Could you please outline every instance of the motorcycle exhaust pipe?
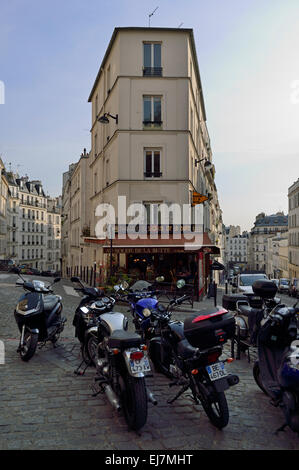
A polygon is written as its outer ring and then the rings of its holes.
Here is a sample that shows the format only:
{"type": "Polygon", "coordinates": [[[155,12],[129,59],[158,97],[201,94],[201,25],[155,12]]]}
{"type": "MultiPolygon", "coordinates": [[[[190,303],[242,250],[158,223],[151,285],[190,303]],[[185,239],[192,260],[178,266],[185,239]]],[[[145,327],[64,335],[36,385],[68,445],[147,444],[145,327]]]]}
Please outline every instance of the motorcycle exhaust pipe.
{"type": "Polygon", "coordinates": [[[112,389],[110,385],[106,385],[104,390],[107,397],[111,405],[118,411],[120,411],[121,407],[120,403],[117,396],[113,390],[112,389]]]}
{"type": "Polygon", "coordinates": [[[147,390],[147,397],[148,401],[152,403],[153,405],[157,405],[158,403],[152,392],[150,392],[147,388],[146,392],[147,390]]]}

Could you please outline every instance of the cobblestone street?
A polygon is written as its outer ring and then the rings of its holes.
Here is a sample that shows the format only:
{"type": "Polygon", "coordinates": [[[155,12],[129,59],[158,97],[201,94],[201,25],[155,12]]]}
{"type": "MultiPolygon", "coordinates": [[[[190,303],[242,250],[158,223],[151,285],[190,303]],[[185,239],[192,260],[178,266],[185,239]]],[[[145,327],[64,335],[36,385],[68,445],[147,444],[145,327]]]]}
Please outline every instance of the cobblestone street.
{"type": "MultiPolygon", "coordinates": [[[[18,332],[13,313],[16,302],[23,290],[15,287],[16,275],[0,275],[0,339],[4,341],[6,357],[5,365],[0,365],[0,449],[58,449],[151,450],[244,449],[299,449],[299,437],[288,429],[276,436],[273,432],[284,423],[282,412],[269,404],[269,400],[257,387],[252,376],[252,363],[248,364],[246,356],[226,367],[239,376],[241,382],[226,393],[230,411],[230,420],[228,426],[220,432],[209,421],[201,406],[194,405],[188,396],[181,397],[172,405],[167,405],[167,398],[176,394],[176,390],[168,388],[169,380],[155,373],[153,377],[147,379],[147,384],[158,400],[158,406],[149,404],[147,423],[139,435],[128,430],[123,417],[117,415],[103,395],[92,397],[91,387],[95,370],[89,368],[82,377],[73,374],[80,361],[78,342],[74,335],[72,323],[74,310],[80,298],[69,288],[70,282],[63,280],[54,288],[56,293],[63,296],[64,304],[64,314],[67,318],[67,324],[57,349],[50,345],[38,350],[33,358],[27,364],[21,360],[16,352],[18,341],[18,332]]],[[[175,318],[182,319],[190,313],[176,312],[175,318]]]]}

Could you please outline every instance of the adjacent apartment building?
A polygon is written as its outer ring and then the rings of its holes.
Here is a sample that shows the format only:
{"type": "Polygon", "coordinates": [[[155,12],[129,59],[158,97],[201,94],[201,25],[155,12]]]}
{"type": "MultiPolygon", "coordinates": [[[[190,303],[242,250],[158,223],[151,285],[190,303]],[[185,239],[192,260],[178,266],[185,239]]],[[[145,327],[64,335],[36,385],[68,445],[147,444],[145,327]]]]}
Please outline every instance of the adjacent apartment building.
{"type": "Polygon", "coordinates": [[[52,199],[46,196],[41,181],[37,180],[31,180],[27,177],[20,177],[8,171],[7,176],[9,191],[9,197],[8,201],[9,209],[9,213],[7,219],[7,247],[6,259],[11,259],[17,264],[24,265],[41,270],[60,270],[60,236],[60,217],[61,205],[57,204],[56,199],[52,199]],[[52,254],[55,247],[55,255],[52,254]]]}
{"type": "Polygon", "coordinates": [[[8,251],[9,251],[7,234],[8,232],[8,225],[7,221],[9,216],[9,184],[7,178],[5,167],[3,162],[0,157],[0,260],[4,260],[7,259],[8,251]]]}
{"type": "Polygon", "coordinates": [[[295,278],[299,279],[299,178],[288,190],[289,212],[289,227],[288,225],[289,233],[289,278],[293,279],[295,278]]]}
{"type": "MultiPolygon", "coordinates": [[[[215,167],[213,163],[211,145],[206,123],[206,113],[193,33],[192,29],[154,28],[115,28],[89,96],[92,107],[91,150],[86,159],[81,158],[71,177],[69,210],[67,215],[64,206],[63,213],[69,220],[68,242],[72,252],[70,263],[77,266],[88,265],[106,266],[109,250],[103,241],[96,238],[95,228],[97,223],[96,209],[100,204],[109,203],[115,207],[116,223],[128,223],[127,213],[118,213],[118,196],[126,196],[127,206],[132,203],[142,203],[146,208],[147,215],[153,224],[159,224],[159,207],[163,203],[169,206],[173,203],[190,204],[194,190],[208,197],[203,207],[204,251],[189,254],[198,258],[202,286],[206,281],[208,257],[212,252],[220,256],[220,250],[223,222],[215,182],[215,167]],[[89,181],[84,187],[82,177],[89,181]]],[[[135,253],[147,251],[136,242],[134,246],[127,240],[113,240],[113,252],[120,266],[127,267],[132,263],[135,253]]],[[[167,257],[182,250],[174,243],[160,243],[152,242],[145,248],[155,254],[160,263],[168,264],[167,257]]]]}
{"type": "Polygon", "coordinates": [[[230,226],[225,228],[225,253],[224,258],[227,269],[231,269],[234,267],[238,266],[240,270],[246,270],[248,266],[249,248],[249,233],[245,231],[241,233],[240,226],[230,226]]]}
{"type": "Polygon", "coordinates": [[[288,216],[281,212],[268,216],[264,213],[259,214],[256,218],[255,222],[250,234],[249,253],[249,266],[251,270],[261,271],[264,272],[272,277],[273,276],[271,264],[268,260],[269,253],[268,250],[268,239],[276,236],[279,234],[283,235],[283,233],[288,232],[288,216]],[[267,272],[270,268],[272,272],[267,272]]]}

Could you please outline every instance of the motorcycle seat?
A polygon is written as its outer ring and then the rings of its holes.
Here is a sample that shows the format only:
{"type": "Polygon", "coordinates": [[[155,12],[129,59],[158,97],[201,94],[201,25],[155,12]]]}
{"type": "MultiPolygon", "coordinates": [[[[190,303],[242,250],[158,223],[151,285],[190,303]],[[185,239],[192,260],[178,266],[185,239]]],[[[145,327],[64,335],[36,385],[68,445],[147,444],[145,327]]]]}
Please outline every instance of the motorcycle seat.
{"type": "Polygon", "coordinates": [[[59,297],[55,295],[48,295],[43,297],[44,309],[45,312],[50,312],[55,308],[59,301],[59,297]]]}
{"type": "Polygon", "coordinates": [[[119,349],[122,351],[129,348],[138,347],[141,345],[141,336],[135,333],[130,332],[123,330],[115,330],[113,332],[109,338],[108,343],[108,347],[112,349],[114,348],[119,349]]]}
{"type": "Polygon", "coordinates": [[[198,348],[194,348],[188,341],[187,339],[183,339],[178,343],[177,350],[178,355],[184,359],[188,359],[193,357],[198,348]]]}
{"type": "Polygon", "coordinates": [[[248,317],[252,315],[255,315],[263,311],[261,310],[263,309],[259,309],[251,307],[248,305],[239,305],[238,309],[241,314],[248,317]]]}

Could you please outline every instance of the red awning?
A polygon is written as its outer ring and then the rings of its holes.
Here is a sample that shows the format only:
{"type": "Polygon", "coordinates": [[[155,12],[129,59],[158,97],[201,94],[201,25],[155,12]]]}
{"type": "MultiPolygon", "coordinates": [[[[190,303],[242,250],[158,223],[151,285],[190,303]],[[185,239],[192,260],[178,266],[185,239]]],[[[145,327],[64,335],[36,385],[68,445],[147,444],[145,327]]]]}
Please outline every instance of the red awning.
{"type": "MultiPolygon", "coordinates": [[[[179,238],[174,238],[172,234],[164,240],[159,233],[156,238],[142,238],[138,237],[134,241],[131,237],[125,236],[125,238],[118,238],[117,233],[115,238],[112,241],[112,249],[113,253],[136,253],[140,252],[145,253],[175,253],[173,252],[188,253],[200,252],[202,251],[213,254],[220,254],[220,249],[215,245],[213,245],[207,233],[206,232],[197,239],[199,240],[185,238],[183,235],[179,238]]],[[[103,248],[105,253],[109,253],[111,249],[111,244],[110,239],[102,239],[87,237],[83,239],[85,243],[101,245],[103,248]]]]}

